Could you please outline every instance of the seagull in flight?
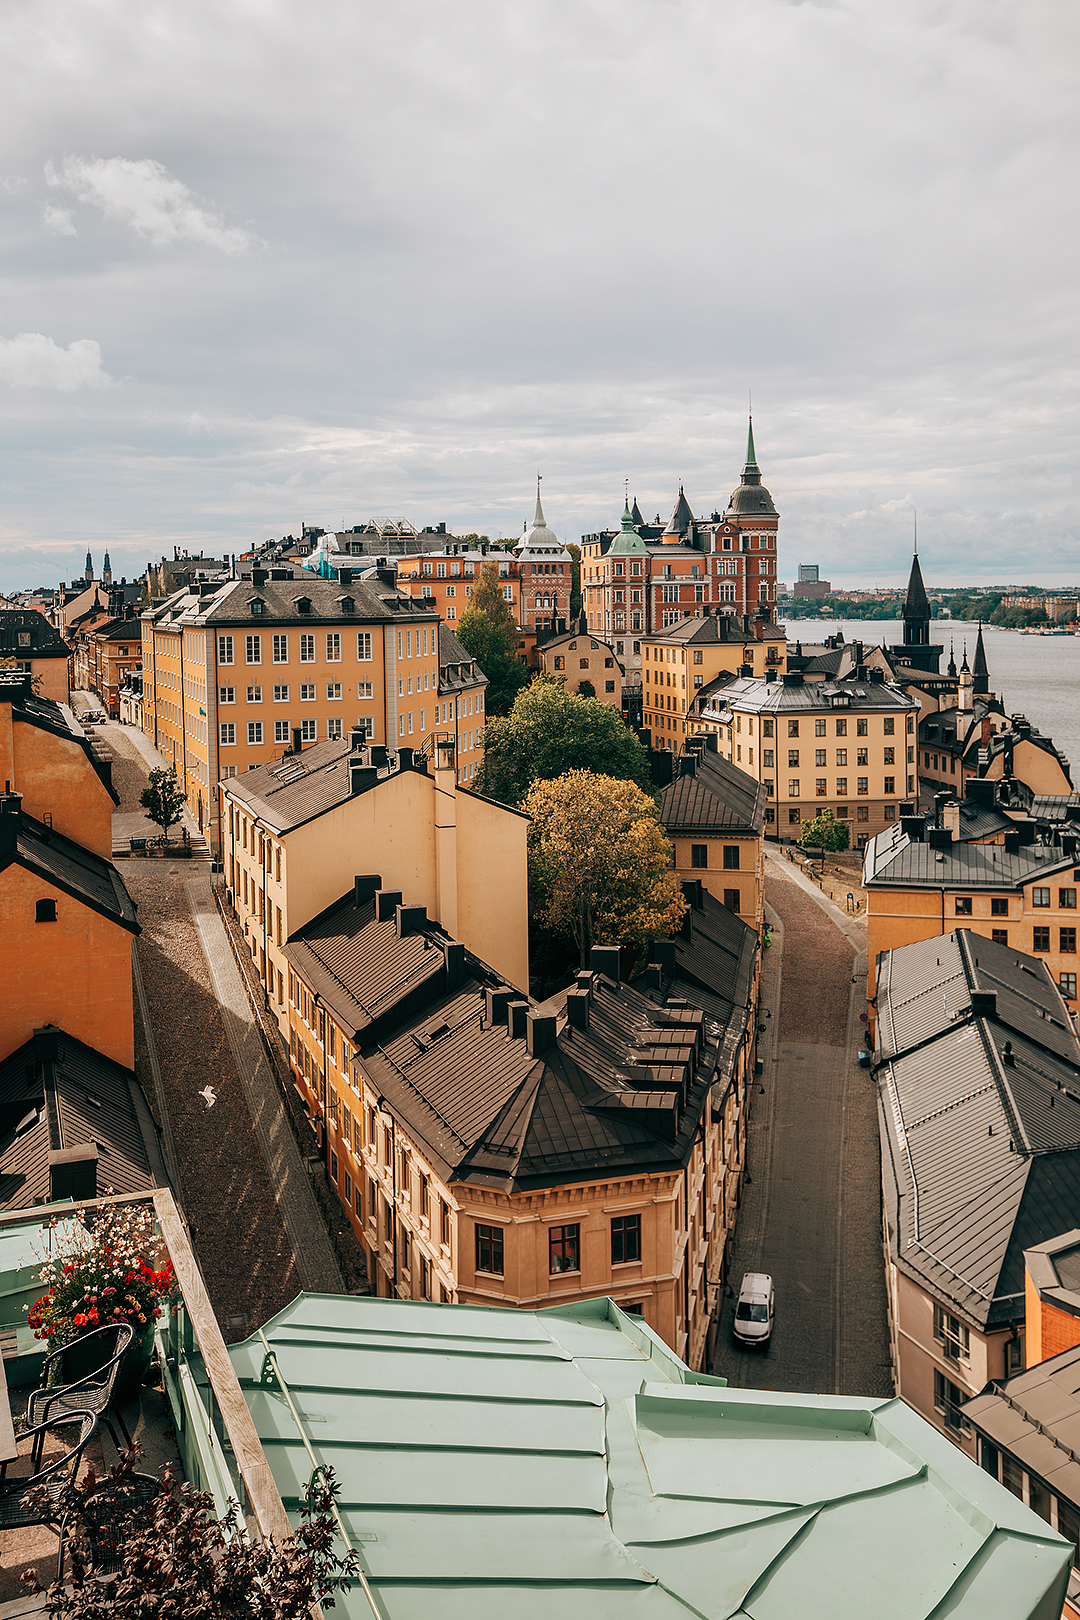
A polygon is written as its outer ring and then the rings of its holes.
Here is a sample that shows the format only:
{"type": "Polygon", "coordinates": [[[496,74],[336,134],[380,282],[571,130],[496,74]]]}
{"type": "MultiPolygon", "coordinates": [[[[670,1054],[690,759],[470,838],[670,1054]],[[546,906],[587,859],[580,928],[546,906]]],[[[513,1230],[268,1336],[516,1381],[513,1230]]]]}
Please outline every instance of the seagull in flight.
{"type": "Polygon", "coordinates": [[[203,1097],[206,1103],[207,1109],[213,1108],[216,1099],[216,1094],[211,1086],[209,1084],[197,1094],[203,1097]]]}

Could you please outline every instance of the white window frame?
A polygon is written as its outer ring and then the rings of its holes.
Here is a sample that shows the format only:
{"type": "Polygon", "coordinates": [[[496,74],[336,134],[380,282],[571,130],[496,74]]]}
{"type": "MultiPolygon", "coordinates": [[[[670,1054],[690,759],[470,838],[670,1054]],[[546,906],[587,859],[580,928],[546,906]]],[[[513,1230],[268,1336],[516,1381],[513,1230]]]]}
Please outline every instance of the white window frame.
{"type": "Polygon", "coordinates": [[[357,632],[357,662],[373,661],[373,640],[371,631],[357,632]]]}
{"type": "Polygon", "coordinates": [[[291,742],[290,723],[288,719],[278,719],[274,721],[274,744],[291,742]]]}
{"type": "Polygon", "coordinates": [[[229,686],[219,686],[218,691],[218,699],[219,705],[228,705],[235,704],[235,686],[227,685],[229,686]]]}
{"type": "Polygon", "coordinates": [[[278,683],[273,686],[273,701],[276,703],[281,702],[285,703],[289,702],[290,694],[290,686],[286,683],[278,683]]]}
{"type": "Polygon", "coordinates": [[[248,634],[245,638],[245,661],[249,666],[262,664],[262,634],[248,634]]]}
{"type": "Polygon", "coordinates": [[[341,639],[340,632],[327,632],[325,636],[326,662],[342,662],[341,639]]]}
{"type": "Polygon", "coordinates": [[[342,683],[338,682],[326,682],[326,697],[327,701],[338,701],[342,699],[342,683]]]}
{"type": "Polygon", "coordinates": [[[219,746],[236,746],[236,722],[224,722],[219,724],[219,746]]]}
{"type": "Polygon", "coordinates": [[[315,635],[310,633],[301,633],[299,640],[299,663],[312,663],[316,662],[315,635]]]}
{"type": "Polygon", "coordinates": [[[301,721],[301,741],[313,743],[318,740],[317,732],[318,722],[316,718],[306,719],[301,721]]]}
{"type": "Polygon", "coordinates": [[[219,634],[217,638],[218,652],[218,665],[234,665],[235,638],[230,634],[219,634]]]}
{"type": "Polygon", "coordinates": [[[339,716],[326,719],[326,738],[328,741],[333,740],[342,740],[343,736],[343,721],[342,717],[339,716]]]}
{"type": "Polygon", "coordinates": [[[249,721],[247,724],[247,741],[249,746],[261,746],[263,742],[263,722],[261,721],[249,721]]]}
{"type": "Polygon", "coordinates": [[[287,665],[289,661],[288,635],[275,633],[272,637],[272,663],[282,665],[287,665]]]}
{"type": "Polygon", "coordinates": [[[317,700],[317,682],[300,682],[299,693],[301,702],[317,700]]]}

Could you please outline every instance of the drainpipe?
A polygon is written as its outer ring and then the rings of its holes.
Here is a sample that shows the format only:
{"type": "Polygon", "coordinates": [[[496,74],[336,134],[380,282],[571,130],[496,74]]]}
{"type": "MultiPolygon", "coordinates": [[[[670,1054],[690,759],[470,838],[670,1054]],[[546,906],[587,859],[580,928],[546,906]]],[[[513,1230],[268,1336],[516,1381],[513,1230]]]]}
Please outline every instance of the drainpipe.
{"type": "Polygon", "coordinates": [[[392,1297],[397,1298],[398,1272],[398,1229],[397,1178],[396,1122],[392,1113],[390,1117],[391,1133],[391,1175],[393,1202],[392,1235],[392,1256],[393,1270],[392,1281],[394,1293],[392,1297]]]}
{"type": "Polygon", "coordinates": [[[181,679],[180,683],[181,705],[181,732],[183,767],[183,791],[186,802],[188,795],[188,785],[186,743],[186,691],[184,669],[184,629],[181,625],[179,640],[180,644],[180,671],[181,679]]]}
{"type": "Polygon", "coordinates": [[[267,894],[267,835],[263,827],[259,824],[261,843],[262,908],[263,916],[263,957],[264,963],[262,975],[264,998],[264,1010],[269,1012],[269,999],[267,993],[267,977],[270,971],[270,964],[268,944],[268,912],[269,902],[267,894]]]}

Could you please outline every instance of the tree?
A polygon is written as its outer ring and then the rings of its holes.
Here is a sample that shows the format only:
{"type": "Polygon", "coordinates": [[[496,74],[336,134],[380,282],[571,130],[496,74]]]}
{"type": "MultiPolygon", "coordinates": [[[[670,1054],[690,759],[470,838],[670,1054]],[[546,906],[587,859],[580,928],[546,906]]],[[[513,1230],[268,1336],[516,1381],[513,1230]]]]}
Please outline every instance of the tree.
{"type": "Polygon", "coordinates": [[[175,768],[159,769],[151,770],[148,787],[141,793],[140,804],[146,811],[148,819],[161,827],[167,844],[169,828],[180,821],[185,800],[177,778],[175,768]]]}
{"type": "Polygon", "coordinates": [[[578,683],[578,695],[584,698],[595,698],[596,694],[595,686],[589,680],[584,680],[578,683]]]}
{"type": "Polygon", "coordinates": [[[489,720],[485,732],[485,756],[478,781],[478,790],[507,804],[521,804],[534,780],[551,780],[574,770],[588,770],[599,776],[633,782],[643,789],[650,788],[649,757],[636,736],[627,728],[620,711],[596,699],[567,692],[562,682],[549,677],[538,677],[518,696],[508,717],[489,720]]]}
{"type": "MultiPolygon", "coordinates": [[[[62,1507],[69,1511],[70,1585],[53,1585],[46,1600],[49,1620],[144,1620],[147,1615],[173,1620],[199,1615],[204,1620],[306,1620],[315,1602],[334,1607],[333,1592],[345,1590],[360,1568],[355,1551],[339,1559],[333,1550],[337,1526],[331,1509],[339,1488],[330,1469],[314,1474],[300,1509],[301,1526],[280,1543],[249,1540],[235,1500],[219,1521],[211,1493],[194,1489],[167,1469],[156,1494],[143,1506],[134,1506],[129,1475],[139,1450],[128,1451],[108,1476],[97,1478],[91,1469],[65,1492],[62,1507]],[[117,1573],[99,1578],[91,1569],[92,1550],[106,1541],[105,1551],[120,1561],[117,1573]]],[[[28,1590],[37,1588],[36,1569],[22,1577],[28,1590]]]]}
{"type": "Polygon", "coordinates": [[[508,714],[519,691],[529,680],[529,671],[518,655],[519,632],[499,581],[498,569],[494,563],[484,563],[479,580],[473,587],[469,606],[456,627],[457,637],[488,679],[485,707],[488,714],[497,716],[508,714]]]}
{"type": "Polygon", "coordinates": [[[552,781],[534,781],[522,807],[532,819],[528,837],[531,910],[536,921],[556,933],[573,935],[582,968],[587,965],[593,944],[642,946],[653,938],[670,936],[679,927],[686,908],[680,881],[671,866],[673,848],[659,824],[656,801],[631,781],[620,781],[585,770],[572,770],[552,781]]]}
{"type": "Polygon", "coordinates": [[[830,809],[826,808],[817,816],[802,826],[799,838],[799,845],[804,848],[820,848],[829,852],[838,852],[848,849],[850,835],[848,825],[846,821],[836,819],[830,809]]]}

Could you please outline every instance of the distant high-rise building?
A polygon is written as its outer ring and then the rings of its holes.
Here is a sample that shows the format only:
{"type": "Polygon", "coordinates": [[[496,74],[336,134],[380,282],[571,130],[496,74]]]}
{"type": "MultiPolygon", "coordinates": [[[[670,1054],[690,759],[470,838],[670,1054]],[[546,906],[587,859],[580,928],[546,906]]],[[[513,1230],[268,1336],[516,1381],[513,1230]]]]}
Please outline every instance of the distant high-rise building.
{"type": "Polygon", "coordinates": [[[800,564],[798,567],[798,578],[800,582],[818,583],[819,579],[819,565],[809,564],[800,564]]]}

